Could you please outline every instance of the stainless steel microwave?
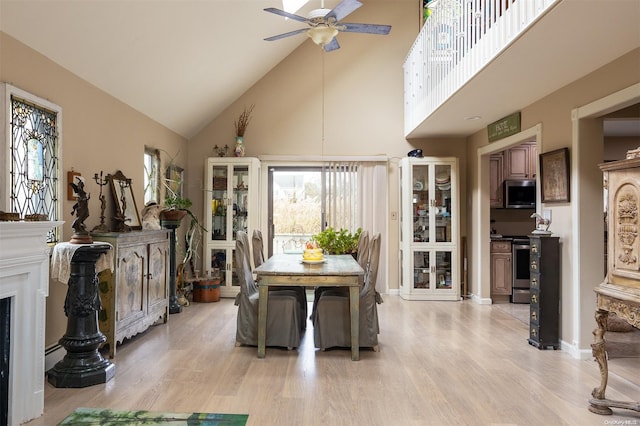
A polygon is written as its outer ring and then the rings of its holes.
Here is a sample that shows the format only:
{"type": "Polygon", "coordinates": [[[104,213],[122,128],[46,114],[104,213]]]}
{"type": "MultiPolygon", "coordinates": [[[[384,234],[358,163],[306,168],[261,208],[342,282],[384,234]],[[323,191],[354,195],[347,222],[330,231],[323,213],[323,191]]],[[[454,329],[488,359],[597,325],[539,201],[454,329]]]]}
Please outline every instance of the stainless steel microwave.
{"type": "Polygon", "coordinates": [[[535,209],[536,205],[536,180],[504,180],[504,208],[526,208],[535,209]]]}

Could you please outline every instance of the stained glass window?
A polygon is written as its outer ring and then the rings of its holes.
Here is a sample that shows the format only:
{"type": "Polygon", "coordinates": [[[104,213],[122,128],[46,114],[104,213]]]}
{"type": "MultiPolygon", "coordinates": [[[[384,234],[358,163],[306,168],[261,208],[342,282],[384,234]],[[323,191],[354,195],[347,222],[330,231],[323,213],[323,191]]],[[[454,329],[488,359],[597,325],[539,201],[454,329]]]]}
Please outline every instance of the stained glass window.
{"type": "MultiPolygon", "coordinates": [[[[23,219],[48,220],[58,220],[60,216],[58,198],[59,160],[58,113],[54,112],[11,94],[10,111],[10,124],[11,134],[9,150],[10,154],[9,176],[11,189],[9,206],[12,212],[18,212],[23,219]]],[[[57,229],[54,228],[47,237],[49,243],[58,241],[57,229]]]]}

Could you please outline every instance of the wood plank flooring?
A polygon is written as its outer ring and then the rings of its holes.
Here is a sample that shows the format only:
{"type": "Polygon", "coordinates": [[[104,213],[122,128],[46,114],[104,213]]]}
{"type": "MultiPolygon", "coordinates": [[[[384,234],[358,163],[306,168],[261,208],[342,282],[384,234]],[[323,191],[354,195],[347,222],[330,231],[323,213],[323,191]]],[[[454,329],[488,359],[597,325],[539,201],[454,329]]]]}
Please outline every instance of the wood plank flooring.
{"type": "MultiPolygon", "coordinates": [[[[78,407],[185,412],[249,413],[248,425],[573,425],[640,424],[640,414],[614,408],[614,416],[599,416],[587,410],[589,394],[599,382],[598,366],[593,360],[579,361],[562,351],[541,351],[527,344],[528,326],[496,306],[476,304],[472,301],[454,302],[405,301],[395,296],[385,295],[383,305],[378,305],[380,321],[380,353],[362,349],[359,362],[350,361],[350,349],[318,351],[313,348],[313,330],[310,322],[300,349],[292,351],[267,347],[266,359],[258,359],[256,347],[235,347],[236,308],[230,298],[207,304],[194,304],[171,316],[167,324],[159,325],[118,347],[115,378],[105,384],[79,389],[57,389],[45,383],[45,415],[28,423],[32,426],[56,424],[78,407]]],[[[611,373],[606,395],[611,399],[640,400],[640,386],[611,373]]]]}

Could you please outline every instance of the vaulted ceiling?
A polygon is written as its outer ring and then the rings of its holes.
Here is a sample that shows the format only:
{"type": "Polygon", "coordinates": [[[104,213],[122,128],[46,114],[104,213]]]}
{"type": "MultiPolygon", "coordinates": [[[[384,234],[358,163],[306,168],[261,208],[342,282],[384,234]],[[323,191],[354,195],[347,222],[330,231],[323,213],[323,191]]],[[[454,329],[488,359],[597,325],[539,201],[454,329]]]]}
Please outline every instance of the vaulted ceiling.
{"type": "MultiPolygon", "coordinates": [[[[143,0],[91,0],[0,0],[0,30],[29,46],[75,74],[186,138],[192,137],[302,43],[312,43],[304,34],[267,43],[263,38],[297,29],[304,25],[263,11],[267,7],[283,8],[281,0],[183,0],[179,1],[143,0]]],[[[483,115],[491,122],[504,111],[509,113],[532,103],[640,45],[640,2],[629,0],[564,0],[502,55],[498,57],[413,132],[412,137],[442,136],[453,129],[467,135],[486,126],[486,122],[461,122],[460,111],[477,106],[478,112],[466,115],[483,115]],[[504,89],[510,96],[501,96],[500,104],[492,103],[496,87],[504,89]]],[[[418,0],[363,0],[364,6],[349,16],[351,22],[363,22],[357,18],[367,6],[379,2],[417,5],[418,0]]],[[[299,14],[306,16],[311,9],[318,8],[322,0],[312,0],[299,14]]],[[[324,6],[332,9],[340,0],[326,0],[324,6]]]]}
{"type": "MultiPolygon", "coordinates": [[[[122,1],[102,0],[83,1],[75,0],[0,0],[0,30],[29,46],[75,74],[186,138],[190,138],[234,101],[302,43],[312,43],[304,34],[267,43],[264,38],[304,27],[304,25],[263,11],[267,7],[283,8],[281,0],[126,0],[122,1]]],[[[310,10],[320,8],[321,0],[313,0],[297,14],[306,16],[310,10]]],[[[333,8],[340,0],[325,0],[325,8],[333,8]]],[[[359,11],[355,11],[350,22],[357,22],[359,11]]],[[[398,3],[416,0],[383,0],[398,3]]]]}

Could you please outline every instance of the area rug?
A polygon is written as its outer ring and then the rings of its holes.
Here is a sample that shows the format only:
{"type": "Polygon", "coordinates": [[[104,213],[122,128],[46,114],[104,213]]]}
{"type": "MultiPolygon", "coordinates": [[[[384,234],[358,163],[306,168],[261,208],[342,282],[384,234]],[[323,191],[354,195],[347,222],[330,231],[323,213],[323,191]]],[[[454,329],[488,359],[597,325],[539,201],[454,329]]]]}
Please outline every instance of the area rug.
{"type": "Polygon", "coordinates": [[[165,426],[170,425],[175,426],[181,425],[196,426],[245,426],[249,415],[247,414],[190,413],[176,413],[141,411],[124,411],[108,409],[90,408],[79,408],[57,425],[90,426],[96,425],[109,426],[129,426],[138,425],[143,426],[160,425],[165,426]]]}

